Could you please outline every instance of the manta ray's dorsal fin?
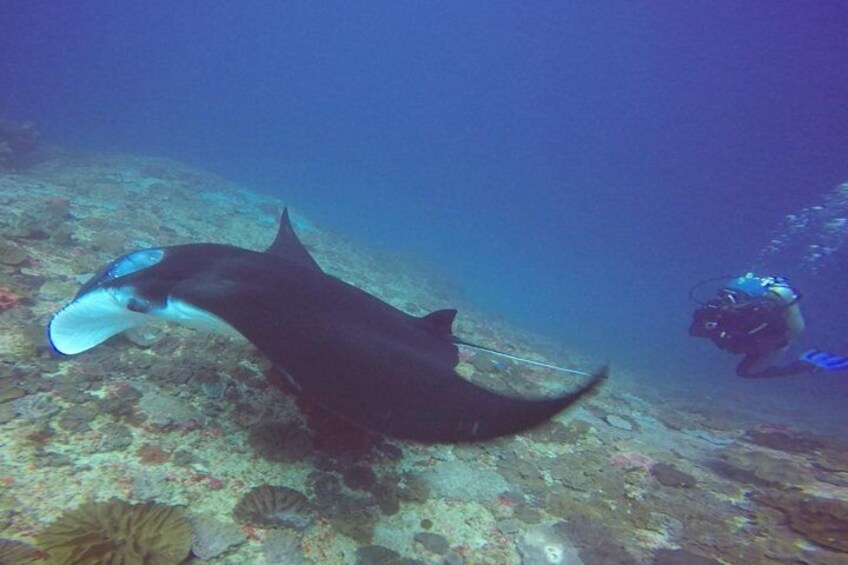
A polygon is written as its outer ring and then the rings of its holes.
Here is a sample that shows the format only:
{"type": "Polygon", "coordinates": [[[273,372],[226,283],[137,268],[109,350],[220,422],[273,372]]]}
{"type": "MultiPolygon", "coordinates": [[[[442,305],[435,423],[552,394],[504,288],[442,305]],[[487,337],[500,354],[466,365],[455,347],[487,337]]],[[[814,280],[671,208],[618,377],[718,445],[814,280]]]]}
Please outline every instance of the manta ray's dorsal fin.
{"type": "Polygon", "coordinates": [[[453,338],[452,326],[457,313],[457,309],[444,309],[432,312],[420,318],[421,322],[432,335],[442,337],[453,338]]]}
{"type": "Polygon", "coordinates": [[[287,208],[284,208],[280,221],[277,235],[273,243],[265,252],[274,255],[287,259],[314,270],[321,271],[320,267],[299,239],[296,234],[291,224],[287,208]]]}

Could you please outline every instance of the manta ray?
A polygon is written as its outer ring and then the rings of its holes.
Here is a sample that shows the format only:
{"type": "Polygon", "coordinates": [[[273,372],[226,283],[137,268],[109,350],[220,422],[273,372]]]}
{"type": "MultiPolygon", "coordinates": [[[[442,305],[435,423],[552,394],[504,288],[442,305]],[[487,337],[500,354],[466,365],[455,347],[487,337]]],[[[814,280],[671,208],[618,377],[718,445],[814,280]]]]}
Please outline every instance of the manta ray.
{"type": "Polygon", "coordinates": [[[48,323],[47,332],[52,349],[63,355],[77,355],[128,329],[143,325],[157,318],[220,334],[244,336],[288,378],[296,393],[357,425],[389,436],[426,443],[453,443],[475,441],[515,434],[541,424],[594,390],[607,374],[604,368],[593,374],[564,370],[590,377],[576,391],[553,398],[527,399],[498,394],[462,378],[455,370],[459,361],[458,346],[500,353],[458,338],[451,330],[457,310],[438,310],[422,317],[410,315],[356,287],[324,272],[299,240],[284,209],[274,242],[264,253],[223,244],[201,243],[140,250],[126,254],[102,267],[48,323]]]}

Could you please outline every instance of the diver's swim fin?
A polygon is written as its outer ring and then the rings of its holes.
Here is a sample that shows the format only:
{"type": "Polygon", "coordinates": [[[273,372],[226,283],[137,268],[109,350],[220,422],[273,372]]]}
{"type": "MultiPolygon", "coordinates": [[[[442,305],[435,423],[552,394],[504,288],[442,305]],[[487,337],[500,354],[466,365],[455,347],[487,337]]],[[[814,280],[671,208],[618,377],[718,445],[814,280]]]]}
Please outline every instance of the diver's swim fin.
{"type": "Polygon", "coordinates": [[[848,370],[848,358],[814,349],[805,352],[800,356],[800,360],[813,365],[821,369],[832,371],[848,370]]]}

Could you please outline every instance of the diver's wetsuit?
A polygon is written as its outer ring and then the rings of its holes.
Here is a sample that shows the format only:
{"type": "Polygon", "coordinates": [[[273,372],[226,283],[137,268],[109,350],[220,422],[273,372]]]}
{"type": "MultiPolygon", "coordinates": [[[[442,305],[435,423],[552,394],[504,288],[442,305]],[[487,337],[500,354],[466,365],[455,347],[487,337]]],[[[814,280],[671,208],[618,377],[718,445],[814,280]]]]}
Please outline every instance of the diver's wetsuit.
{"type": "Polygon", "coordinates": [[[736,375],[742,378],[753,379],[776,378],[790,376],[809,372],[815,368],[811,365],[799,360],[784,366],[775,366],[768,363],[775,355],[772,353],[779,353],[780,351],[763,354],[749,354],[744,357],[736,367],[736,375]],[[756,371],[756,368],[765,365],[762,369],[756,371]]]}
{"type": "Polygon", "coordinates": [[[813,366],[802,361],[796,361],[784,366],[776,366],[771,364],[804,328],[804,322],[797,303],[798,297],[794,290],[784,285],[773,285],[761,296],[753,297],[740,292],[734,292],[723,289],[719,297],[711,300],[695,311],[689,332],[692,336],[709,338],[720,348],[732,353],[745,355],[735,370],[739,377],[752,379],[775,378],[794,375],[813,370],[813,366]]]}

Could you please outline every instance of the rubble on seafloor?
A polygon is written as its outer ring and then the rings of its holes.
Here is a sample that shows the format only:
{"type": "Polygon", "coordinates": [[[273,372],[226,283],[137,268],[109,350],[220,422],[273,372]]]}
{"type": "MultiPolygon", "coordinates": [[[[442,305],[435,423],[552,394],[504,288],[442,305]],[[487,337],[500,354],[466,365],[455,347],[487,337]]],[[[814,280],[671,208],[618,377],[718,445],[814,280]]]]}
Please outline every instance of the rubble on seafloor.
{"type": "MultiPolygon", "coordinates": [[[[848,555],[848,448],[834,439],[784,427],[743,423],[730,415],[678,409],[673,402],[651,403],[615,381],[572,411],[525,435],[481,444],[425,447],[354,430],[277,386],[282,379],[247,342],[204,336],[179,328],[155,328],[115,339],[71,360],[52,357],[43,341],[43,324],[96,269],[119,254],[138,247],[210,241],[263,250],[271,241],[282,202],[235,186],[219,177],[164,159],[123,156],[55,156],[28,169],[16,168],[0,175],[0,509],[0,563],[41,563],[49,550],[56,562],[91,541],[87,528],[114,535],[96,524],[105,517],[128,516],[117,553],[141,548],[171,562],[223,564],[394,563],[454,564],[653,563],[657,565],[727,563],[847,563],[848,555]],[[158,539],[149,528],[167,528],[171,537],[158,539]],[[163,517],[135,527],[149,511],[163,517]]],[[[467,304],[449,282],[401,258],[369,250],[294,215],[304,243],[327,271],[413,314],[460,306],[457,333],[495,348],[580,369],[592,369],[592,361],[504,324],[467,304]]],[[[554,390],[560,377],[463,352],[459,373],[482,384],[509,393],[542,394],[554,390]]],[[[85,551],[106,551],[96,543],[85,551]]]]}

